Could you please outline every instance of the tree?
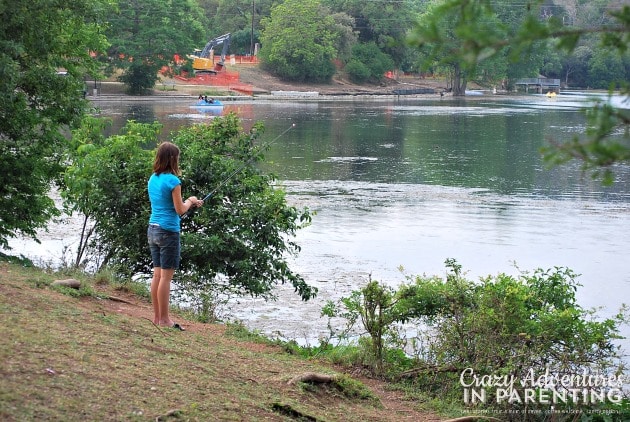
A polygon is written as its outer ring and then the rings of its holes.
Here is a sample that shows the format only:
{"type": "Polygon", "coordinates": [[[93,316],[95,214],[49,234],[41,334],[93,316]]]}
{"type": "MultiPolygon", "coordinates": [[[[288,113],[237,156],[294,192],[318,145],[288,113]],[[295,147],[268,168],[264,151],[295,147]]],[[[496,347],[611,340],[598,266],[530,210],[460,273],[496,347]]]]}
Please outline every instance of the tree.
{"type": "Polygon", "coordinates": [[[261,39],[262,45],[260,56],[264,67],[273,73],[286,80],[302,82],[328,82],[334,74],[335,70],[333,60],[336,56],[336,46],[338,35],[335,31],[336,23],[331,14],[330,10],[322,6],[319,0],[289,0],[273,7],[270,17],[262,20],[263,30],[261,39]]]}
{"type": "Polygon", "coordinates": [[[356,44],[352,50],[352,57],[346,69],[352,79],[358,82],[363,82],[369,79],[379,81],[383,79],[387,71],[393,70],[394,66],[393,60],[387,55],[380,50],[374,42],[363,44],[356,44]]]}
{"type": "MultiPolygon", "coordinates": [[[[431,46],[436,53],[444,55],[443,61],[449,58],[472,69],[479,62],[508,49],[510,60],[517,62],[528,58],[538,42],[552,40],[555,47],[573,53],[581,40],[597,35],[601,50],[608,50],[623,57],[630,44],[630,6],[622,3],[601,9],[600,19],[591,18],[589,27],[565,27],[561,17],[542,13],[543,1],[529,2],[522,5],[523,17],[515,31],[483,31],[480,26],[496,17],[493,1],[472,2],[466,0],[450,0],[443,3],[434,13],[431,20],[423,20],[414,30],[410,42],[420,47],[431,46]],[[454,20],[453,32],[441,32],[437,24],[454,15],[459,17],[454,20]],[[454,45],[451,41],[450,34],[455,34],[459,42],[454,45]]],[[[552,164],[559,164],[576,158],[582,161],[584,170],[592,170],[595,177],[601,176],[604,183],[613,183],[612,164],[630,161],[630,148],[628,144],[630,119],[626,113],[601,101],[590,110],[590,126],[585,139],[575,137],[572,141],[561,144],[557,143],[544,151],[546,161],[552,164]],[[623,133],[624,140],[618,141],[610,136],[616,133],[623,133]]],[[[618,82],[622,89],[622,94],[630,96],[628,81],[623,80],[618,82]]],[[[589,2],[588,7],[595,6],[589,2]]]]}
{"type": "MultiPolygon", "coordinates": [[[[537,40],[522,48],[518,46],[507,45],[499,51],[480,61],[482,63],[492,60],[496,60],[500,57],[507,67],[506,72],[507,84],[508,88],[512,88],[517,80],[523,78],[534,78],[539,76],[544,65],[544,59],[548,52],[556,50],[548,42],[541,40],[537,40]]],[[[503,30],[507,37],[518,32],[520,27],[527,15],[522,12],[519,7],[514,7],[514,3],[507,1],[500,1],[493,4],[493,8],[487,12],[492,13],[494,18],[504,28],[503,30]]],[[[540,13],[543,19],[547,16],[548,10],[546,9],[540,13]]]]}
{"type": "Polygon", "coordinates": [[[118,79],[125,83],[130,94],[141,94],[154,87],[158,77],[158,71],[171,62],[174,54],[188,53],[205,40],[202,11],[194,0],[175,0],[167,2],[156,0],[123,0],[118,3],[118,9],[110,13],[110,26],[106,33],[111,45],[108,51],[111,66],[115,69],[122,69],[123,73],[118,79]]]}
{"type": "Polygon", "coordinates": [[[474,81],[483,86],[493,86],[502,85],[505,79],[510,77],[510,69],[508,61],[505,55],[496,55],[480,63],[478,63],[475,69],[474,81]]]}
{"type": "MultiPolygon", "coordinates": [[[[619,7],[615,2],[605,1],[578,2],[574,0],[558,0],[554,3],[562,8],[556,7],[546,10],[547,16],[553,17],[562,23],[564,31],[573,31],[577,32],[584,31],[573,49],[554,49],[562,59],[563,72],[559,73],[556,77],[563,79],[566,86],[588,88],[596,87],[607,88],[618,81],[628,80],[619,76],[619,72],[611,72],[605,67],[609,65],[615,66],[619,64],[616,59],[609,54],[615,49],[601,49],[598,45],[600,38],[597,34],[600,32],[599,28],[615,26],[615,20],[609,11],[619,7]],[[589,67],[599,75],[595,78],[589,77],[589,67]],[[594,66],[591,62],[592,59],[598,62],[594,66]],[[602,60],[602,54],[609,56],[602,60]],[[604,65],[605,61],[610,62],[604,65]]],[[[548,42],[553,45],[553,39],[548,42]]]]}
{"type": "Polygon", "coordinates": [[[597,49],[593,54],[588,64],[588,86],[594,88],[606,89],[610,88],[611,81],[624,81],[626,73],[622,57],[609,51],[601,49],[597,49]]]}
{"type": "Polygon", "coordinates": [[[593,53],[590,47],[584,46],[579,46],[568,54],[563,64],[563,78],[565,81],[566,86],[587,88],[588,84],[588,65],[593,53]]]}
{"type": "Polygon", "coordinates": [[[286,261],[287,256],[297,254],[301,248],[293,241],[297,230],[310,224],[311,215],[307,208],[300,210],[286,204],[285,194],[281,187],[274,187],[274,175],[260,173],[256,168],[256,163],[264,159],[264,151],[257,144],[264,131],[262,124],[258,122],[249,134],[243,133],[237,115],[231,114],[206,125],[197,125],[179,132],[173,139],[181,147],[183,156],[190,158],[182,161],[183,185],[189,186],[199,197],[218,188],[193,218],[184,220],[182,227],[185,233],[183,250],[182,275],[179,280],[187,292],[200,292],[196,298],[209,291],[225,294],[249,295],[267,298],[274,298],[273,287],[278,283],[289,283],[304,301],[315,296],[317,290],[307,285],[301,276],[292,272],[286,261]]]}
{"type": "MultiPolygon", "coordinates": [[[[273,287],[278,283],[290,283],[303,300],[307,300],[316,294],[316,289],[307,285],[302,277],[290,270],[286,261],[287,255],[297,253],[300,247],[291,239],[297,230],[310,222],[310,213],[287,205],[283,190],[272,186],[273,176],[259,173],[254,164],[263,159],[263,152],[254,144],[264,130],[259,122],[251,134],[243,133],[237,115],[231,114],[213,120],[211,124],[188,127],[173,134],[173,142],[180,147],[183,194],[201,197],[215,188],[220,187],[194,215],[182,220],[182,262],[175,281],[182,288],[175,292],[201,308],[207,297],[217,294],[231,294],[273,297],[273,287]]],[[[129,122],[123,133],[103,140],[96,137],[94,128],[85,128],[79,133],[73,163],[66,174],[67,194],[66,199],[73,210],[83,213],[94,224],[90,240],[85,239],[92,253],[86,254],[99,258],[98,266],[107,265],[124,277],[151,274],[151,260],[146,239],[146,230],[150,209],[146,187],[153,161],[153,150],[148,146],[157,143],[160,125],[129,122]]]]}
{"type": "Polygon", "coordinates": [[[17,4],[3,2],[0,6],[0,162],[4,170],[0,176],[0,246],[8,248],[8,239],[21,234],[36,238],[36,229],[45,227],[49,219],[58,212],[49,194],[51,183],[61,171],[67,142],[64,132],[78,124],[86,109],[84,76],[97,73],[97,62],[91,57],[90,52],[104,51],[106,47],[101,14],[104,4],[96,0],[34,0],[17,4]]]}
{"type": "Polygon", "coordinates": [[[253,44],[260,42],[260,22],[262,17],[269,16],[273,0],[199,0],[200,5],[204,10],[206,17],[204,21],[204,25],[207,29],[209,39],[213,38],[222,34],[231,33],[232,35],[230,46],[232,51],[238,54],[249,54],[253,44]]]}
{"type": "Polygon", "coordinates": [[[156,144],[161,127],[160,123],[144,124],[129,121],[121,134],[104,139],[102,135],[103,121],[86,119],[85,124],[73,134],[74,151],[70,158],[71,163],[64,175],[66,190],[62,193],[68,210],[83,214],[84,221],[75,262],[76,266],[92,267],[98,270],[107,266],[116,267],[120,273],[126,276],[147,270],[149,251],[146,236],[146,227],[150,210],[146,189],[146,184],[152,168],[152,154],[148,146],[156,144]]]}
{"type": "Polygon", "coordinates": [[[230,44],[230,54],[246,55],[254,52],[253,47],[256,43],[259,43],[260,31],[254,30],[253,37],[250,27],[245,29],[236,31],[231,33],[230,44]]]}
{"type": "Polygon", "coordinates": [[[373,42],[378,46],[379,50],[388,55],[394,62],[396,66],[400,66],[407,56],[409,48],[404,41],[408,30],[413,26],[413,22],[417,15],[420,2],[415,2],[407,0],[399,1],[374,1],[354,0],[324,0],[324,4],[328,5],[333,11],[349,15],[354,23],[353,29],[358,35],[358,42],[365,44],[373,42]]]}
{"type": "Polygon", "coordinates": [[[494,52],[486,50],[485,43],[491,43],[504,38],[505,29],[485,2],[463,2],[457,7],[453,7],[451,2],[439,0],[430,5],[427,11],[422,15],[420,20],[409,40],[412,45],[416,45],[427,52],[425,67],[438,65],[447,66],[450,70],[453,96],[464,96],[468,80],[475,77],[478,63],[477,57],[491,56],[494,52]]]}
{"type": "Polygon", "coordinates": [[[332,16],[335,23],[335,27],[333,31],[338,35],[336,46],[337,58],[343,62],[346,62],[352,54],[352,50],[357,42],[358,37],[356,31],[353,30],[354,20],[352,17],[344,13],[334,13],[332,16]]]}
{"type": "Polygon", "coordinates": [[[563,61],[567,58],[559,52],[552,49],[549,49],[543,58],[543,63],[541,69],[541,74],[549,78],[563,79],[564,76],[562,72],[563,61]]]}

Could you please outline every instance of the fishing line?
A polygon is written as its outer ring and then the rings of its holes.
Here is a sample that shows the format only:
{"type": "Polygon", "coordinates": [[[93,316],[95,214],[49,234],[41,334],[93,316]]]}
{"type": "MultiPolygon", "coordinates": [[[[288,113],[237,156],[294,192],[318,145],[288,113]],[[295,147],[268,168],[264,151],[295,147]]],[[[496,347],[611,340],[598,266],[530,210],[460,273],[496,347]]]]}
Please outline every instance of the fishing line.
{"type": "MultiPolygon", "coordinates": [[[[231,173],[223,180],[211,191],[201,200],[205,202],[208,199],[213,195],[233,177],[241,171],[252,161],[258,156],[258,154],[275,142],[284,135],[290,130],[296,126],[294,123],[270,141],[260,146],[255,154],[252,154],[252,157],[246,161],[239,167],[231,173]]],[[[190,217],[195,211],[199,207],[192,206],[180,217],[183,219],[190,217]]]]}

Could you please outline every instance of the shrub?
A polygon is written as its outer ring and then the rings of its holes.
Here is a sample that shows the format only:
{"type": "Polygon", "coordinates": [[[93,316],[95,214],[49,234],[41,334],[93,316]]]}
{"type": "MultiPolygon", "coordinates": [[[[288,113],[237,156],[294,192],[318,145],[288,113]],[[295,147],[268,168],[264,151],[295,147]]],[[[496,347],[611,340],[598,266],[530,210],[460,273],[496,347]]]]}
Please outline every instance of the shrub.
{"type": "Polygon", "coordinates": [[[351,59],[345,67],[345,70],[352,81],[356,83],[365,83],[369,78],[371,74],[367,66],[358,60],[356,59],[351,59]]]}
{"type": "Polygon", "coordinates": [[[352,51],[352,56],[348,64],[352,66],[349,71],[346,66],[346,69],[350,75],[350,70],[359,77],[362,77],[367,74],[366,80],[371,79],[378,81],[382,80],[386,72],[394,68],[394,63],[390,56],[382,52],[374,42],[359,44],[354,45],[352,51]],[[357,65],[362,64],[362,66],[357,65]]]}
{"type": "MultiPolygon", "coordinates": [[[[383,374],[383,365],[393,366],[384,360],[385,350],[396,346],[393,326],[403,322],[420,334],[415,339],[419,349],[407,350],[407,354],[415,356],[415,367],[409,371],[406,364],[400,365],[398,376],[412,379],[415,386],[436,397],[462,403],[462,377],[476,375],[521,380],[526,380],[542,373],[573,377],[593,373],[612,377],[623,370],[621,356],[614,343],[619,338],[619,326],[629,321],[624,308],[616,316],[599,321],[593,311],[582,309],[576,301],[576,275],[569,269],[557,267],[549,270],[538,270],[515,277],[504,274],[486,277],[475,283],[461,276],[461,267],[453,260],[446,260],[450,271],[445,280],[435,277],[415,277],[394,291],[373,281],[347,298],[342,298],[339,307],[328,306],[329,316],[342,316],[349,321],[360,321],[371,343],[375,371],[383,374]]],[[[549,409],[544,403],[524,403],[517,400],[497,400],[500,385],[485,388],[486,397],[482,404],[500,410],[549,409]]],[[[554,403],[556,410],[572,406],[617,406],[613,403],[592,403],[578,398],[578,403],[554,403]]],[[[517,383],[512,391],[522,399],[525,387],[517,383]]]]}

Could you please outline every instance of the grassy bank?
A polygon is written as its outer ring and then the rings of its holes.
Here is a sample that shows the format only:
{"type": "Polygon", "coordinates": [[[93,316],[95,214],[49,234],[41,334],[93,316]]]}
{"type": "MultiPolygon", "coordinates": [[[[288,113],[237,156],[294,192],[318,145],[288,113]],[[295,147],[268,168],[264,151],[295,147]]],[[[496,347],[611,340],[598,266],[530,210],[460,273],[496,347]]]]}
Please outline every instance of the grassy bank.
{"type": "Polygon", "coordinates": [[[175,319],[188,329],[184,332],[155,327],[151,322],[152,311],[147,299],[98,280],[82,280],[81,290],[67,290],[50,285],[55,280],[66,276],[0,261],[0,360],[0,421],[44,420],[83,421],[132,420],[265,421],[306,420],[329,421],[438,421],[438,416],[418,410],[419,403],[407,400],[398,392],[390,390],[386,384],[370,379],[353,378],[331,364],[304,359],[288,354],[281,346],[254,340],[238,327],[193,322],[176,315],[175,319]],[[289,383],[293,378],[308,373],[331,375],[334,382],[321,384],[289,383]]]}

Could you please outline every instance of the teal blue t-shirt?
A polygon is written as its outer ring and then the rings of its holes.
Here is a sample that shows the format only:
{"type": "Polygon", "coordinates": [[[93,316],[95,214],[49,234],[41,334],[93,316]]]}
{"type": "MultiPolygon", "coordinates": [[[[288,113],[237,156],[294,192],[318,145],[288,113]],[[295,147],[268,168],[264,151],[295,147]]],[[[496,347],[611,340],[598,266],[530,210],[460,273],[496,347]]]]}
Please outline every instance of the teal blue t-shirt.
{"type": "Polygon", "coordinates": [[[172,190],[181,183],[180,179],[176,176],[170,173],[163,173],[159,175],[153,173],[149,179],[148,184],[148,192],[151,205],[151,214],[149,224],[158,224],[162,229],[175,232],[180,232],[180,218],[175,209],[172,197],[172,190]]]}

